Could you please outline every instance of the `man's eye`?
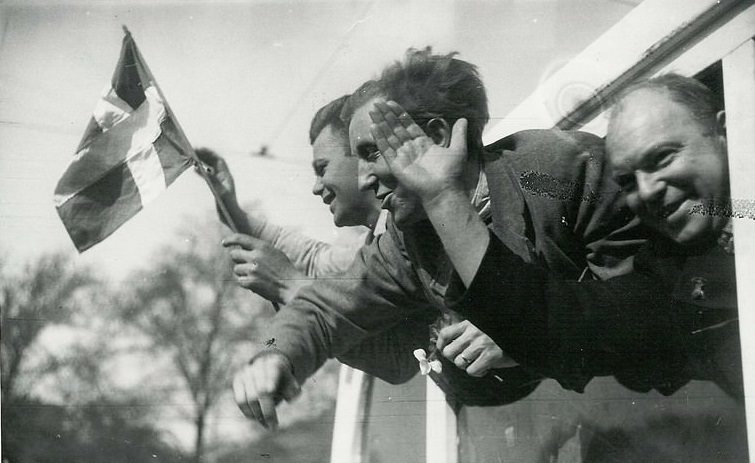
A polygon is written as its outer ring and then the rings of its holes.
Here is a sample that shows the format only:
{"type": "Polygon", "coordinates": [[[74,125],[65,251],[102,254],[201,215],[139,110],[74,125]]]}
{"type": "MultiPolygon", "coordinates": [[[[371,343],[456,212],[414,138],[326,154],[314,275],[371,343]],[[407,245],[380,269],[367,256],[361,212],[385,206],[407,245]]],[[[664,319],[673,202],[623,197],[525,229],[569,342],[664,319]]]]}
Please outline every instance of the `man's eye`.
{"type": "Polygon", "coordinates": [[[381,154],[380,150],[375,147],[365,149],[362,153],[360,157],[364,160],[368,162],[375,162],[380,158],[381,154]]]}
{"type": "Polygon", "coordinates": [[[656,153],[654,157],[654,162],[656,170],[657,169],[663,168],[669,165],[675,159],[675,155],[677,151],[672,149],[666,149],[656,153]]]}

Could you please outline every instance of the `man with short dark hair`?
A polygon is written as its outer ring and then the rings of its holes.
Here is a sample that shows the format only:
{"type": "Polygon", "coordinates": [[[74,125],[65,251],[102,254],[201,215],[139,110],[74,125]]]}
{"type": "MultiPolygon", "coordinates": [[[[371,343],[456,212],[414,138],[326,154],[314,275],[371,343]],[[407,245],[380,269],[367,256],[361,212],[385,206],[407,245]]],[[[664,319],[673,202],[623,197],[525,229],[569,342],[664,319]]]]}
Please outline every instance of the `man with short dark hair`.
{"type": "Polygon", "coordinates": [[[356,169],[357,161],[351,157],[348,140],[348,128],[343,122],[340,117],[343,106],[350,96],[345,95],[319,109],[312,121],[309,135],[313,153],[312,165],[315,175],[315,181],[312,192],[323,199],[324,204],[329,205],[335,225],[339,227],[361,225],[373,228],[378,220],[379,210],[373,197],[368,193],[359,190],[356,180],[356,169]]]}
{"type": "MultiPolygon", "coordinates": [[[[309,283],[311,278],[339,273],[350,264],[357,249],[363,243],[357,243],[353,246],[333,246],[304,236],[294,231],[271,223],[264,219],[246,214],[237,201],[233,179],[224,160],[208,149],[198,149],[197,153],[201,160],[214,169],[213,179],[222,199],[238,228],[240,233],[227,239],[228,246],[239,246],[231,253],[237,262],[234,271],[241,286],[251,290],[276,303],[285,303],[292,299],[300,287],[309,283]],[[253,264],[260,260],[271,265],[261,267],[253,264]]],[[[315,175],[313,194],[321,196],[324,202],[329,205],[336,226],[360,226],[374,227],[381,211],[372,194],[359,191],[356,184],[357,160],[350,156],[346,128],[340,118],[342,107],[349,95],[344,95],[318,110],[311,123],[309,135],[313,151],[312,165],[315,175]]],[[[225,217],[219,213],[221,221],[225,222],[225,217]]]]}

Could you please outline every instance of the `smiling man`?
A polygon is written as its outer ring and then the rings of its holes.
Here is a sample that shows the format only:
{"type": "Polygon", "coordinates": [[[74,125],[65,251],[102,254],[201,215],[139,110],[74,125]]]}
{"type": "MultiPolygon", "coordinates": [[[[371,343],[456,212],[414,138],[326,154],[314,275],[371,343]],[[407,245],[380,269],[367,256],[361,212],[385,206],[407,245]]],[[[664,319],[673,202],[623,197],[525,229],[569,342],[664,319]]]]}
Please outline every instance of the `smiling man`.
{"type": "Polygon", "coordinates": [[[313,194],[321,197],[324,203],[328,205],[335,225],[339,227],[361,225],[373,227],[377,221],[379,212],[374,196],[371,192],[359,190],[357,182],[358,159],[351,155],[347,131],[339,117],[343,104],[347,99],[346,95],[317,112],[310,133],[313,156],[312,165],[315,176],[315,182],[312,190],[313,194]]]}
{"type": "MultiPolygon", "coordinates": [[[[350,245],[335,246],[306,237],[288,228],[278,226],[262,218],[246,214],[238,203],[233,178],[224,160],[212,151],[200,148],[196,153],[202,161],[213,169],[213,181],[240,232],[224,240],[226,246],[234,249],[231,253],[235,263],[234,272],[240,285],[275,303],[288,303],[302,286],[310,283],[312,278],[340,273],[351,263],[358,248],[363,244],[363,240],[350,245]]],[[[380,213],[379,203],[370,192],[359,191],[356,180],[358,160],[350,155],[347,130],[340,118],[341,109],[349,95],[345,95],[329,103],[317,111],[311,122],[309,135],[312,151],[315,180],[312,192],[329,205],[336,226],[363,226],[373,230],[380,213]]],[[[225,222],[225,218],[218,210],[221,221],[225,222]]]]}
{"type": "Polygon", "coordinates": [[[725,213],[696,213],[692,210],[726,211],[730,204],[724,116],[723,111],[717,111],[713,95],[708,89],[693,80],[674,75],[666,75],[647,82],[625,96],[617,105],[610,122],[608,144],[614,176],[627,193],[627,202],[643,221],[681,245],[693,245],[717,235],[730,219],[725,213]]]}
{"type": "MultiPolygon", "coordinates": [[[[656,321],[665,336],[681,345],[667,347],[683,359],[680,367],[689,378],[711,380],[741,401],[743,393],[734,256],[725,123],[725,112],[718,109],[714,93],[695,79],[674,74],[667,74],[637,84],[626,91],[613,110],[607,134],[607,146],[613,174],[626,193],[628,206],[648,225],[657,231],[664,239],[652,240],[641,254],[638,269],[663,283],[667,299],[662,301],[668,306],[654,309],[673,313],[675,326],[663,326],[663,319],[656,321]]],[[[643,291],[639,285],[634,291],[643,291]]],[[[623,279],[631,281],[631,275],[623,279]]]]}

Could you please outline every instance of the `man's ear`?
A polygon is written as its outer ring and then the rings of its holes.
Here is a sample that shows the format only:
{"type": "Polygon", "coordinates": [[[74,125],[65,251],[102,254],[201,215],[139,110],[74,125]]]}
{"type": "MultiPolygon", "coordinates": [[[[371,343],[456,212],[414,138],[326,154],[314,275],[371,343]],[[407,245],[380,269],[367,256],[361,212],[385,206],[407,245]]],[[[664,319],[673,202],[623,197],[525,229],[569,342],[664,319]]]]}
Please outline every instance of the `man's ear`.
{"type": "Polygon", "coordinates": [[[446,148],[450,145],[451,137],[451,129],[448,123],[444,118],[436,117],[429,121],[426,126],[427,127],[426,134],[432,139],[434,143],[446,148]]]}

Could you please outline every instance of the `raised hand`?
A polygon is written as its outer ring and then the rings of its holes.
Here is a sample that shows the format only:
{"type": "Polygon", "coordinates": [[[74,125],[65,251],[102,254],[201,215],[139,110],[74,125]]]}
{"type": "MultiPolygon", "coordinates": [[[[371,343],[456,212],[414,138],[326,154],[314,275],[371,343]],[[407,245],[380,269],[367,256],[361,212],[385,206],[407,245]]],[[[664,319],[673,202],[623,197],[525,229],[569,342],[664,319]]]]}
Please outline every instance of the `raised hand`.
{"type": "Polygon", "coordinates": [[[235,234],[223,240],[223,246],[229,249],[229,254],[234,264],[233,272],[239,285],[255,293],[272,302],[286,304],[295,296],[299,289],[308,282],[307,277],[294,268],[293,264],[284,253],[276,249],[266,241],[243,234],[235,234]]]}
{"type": "Polygon", "coordinates": [[[467,155],[466,131],[467,127],[466,119],[459,119],[450,130],[446,122],[440,118],[431,120],[428,124],[430,130],[438,131],[439,144],[424,132],[397,102],[375,102],[374,110],[369,113],[372,120],[371,133],[380,152],[388,164],[394,177],[406,188],[416,194],[424,201],[430,201],[450,190],[463,191],[463,177],[467,155]]]}
{"type": "Polygon", "coordinates": [[[235,200],[235,186],[233,178],[228,167],[223,158],[213,151],[206,148],[199,148],[195,150],[197,156],[205,165],[209,167],[208,172],[215,188],[221,196],[232,196],[235,200]]]}

